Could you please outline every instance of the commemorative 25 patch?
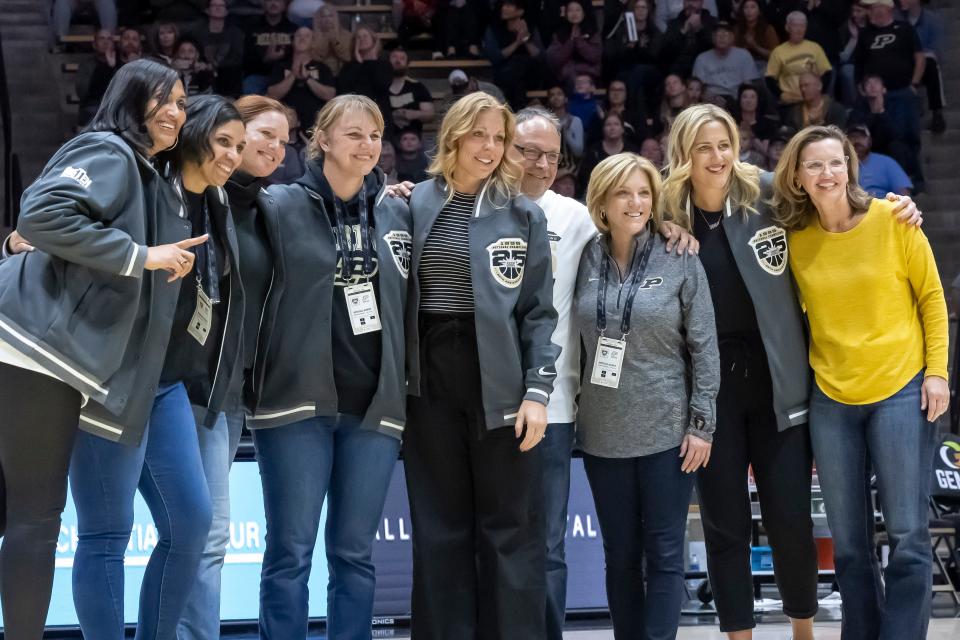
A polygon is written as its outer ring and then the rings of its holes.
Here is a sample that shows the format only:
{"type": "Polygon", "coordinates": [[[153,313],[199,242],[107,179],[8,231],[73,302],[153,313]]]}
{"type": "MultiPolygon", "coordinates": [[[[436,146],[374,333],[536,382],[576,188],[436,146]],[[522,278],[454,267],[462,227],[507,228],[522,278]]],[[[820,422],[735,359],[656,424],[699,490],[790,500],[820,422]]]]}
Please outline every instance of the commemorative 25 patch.
{"type": "Polygon", "coordinates": [[[411,262],[412,250],[412,237],[407,231],[397,230],[386,233],[383,238],[389,247],[396,266],[404,278],[408,277],[411,262]]]}
{"type": "Polygon", "coordinates": [[[785,229],[774,226],[770,226],[758,230],[747,243],[753,248],[758,263],[764,270],[773,275],[781,275],[785,269],[788,257],[788,249],[785,229]]]}
{"type": "Polygon", "coordinates": [[[496,281],[505,287],[512,288],[519,286],[522,280],[524,267],[526,259],[527,244],[522,238],[502,238],[486,247],[490,257],[490,269],[496,281]]]}

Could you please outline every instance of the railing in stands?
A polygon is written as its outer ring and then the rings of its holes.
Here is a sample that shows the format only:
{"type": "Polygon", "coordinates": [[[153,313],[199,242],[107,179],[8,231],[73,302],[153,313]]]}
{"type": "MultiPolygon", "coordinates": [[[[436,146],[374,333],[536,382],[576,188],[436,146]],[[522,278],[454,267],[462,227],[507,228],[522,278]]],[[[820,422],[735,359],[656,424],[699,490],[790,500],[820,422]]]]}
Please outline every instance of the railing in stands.
{"type": "Polygon", "coordinates": [[[13,211],[15,198],[19,198],[19,193],[13,190],[13,156],[11,110],[6,74],[6,68],[3,53],[3,44],[2,37],[0,37],[0,120],[2,120],[4,180],[4,216],[3,221],[5,226],[9,227],[14,224],[14,218],[13,211]]]}

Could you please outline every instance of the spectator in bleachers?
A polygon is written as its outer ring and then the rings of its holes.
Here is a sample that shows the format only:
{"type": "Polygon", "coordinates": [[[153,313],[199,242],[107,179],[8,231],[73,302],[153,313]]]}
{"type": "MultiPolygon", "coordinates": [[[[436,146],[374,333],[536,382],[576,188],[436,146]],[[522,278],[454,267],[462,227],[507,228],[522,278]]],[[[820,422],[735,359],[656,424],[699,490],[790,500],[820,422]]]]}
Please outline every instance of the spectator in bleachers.
{"type": "Polygon", "coordinates": [[[313,35],[312,30],[306,27],[299,27],[294,35],[292,56],[286,60],[276,63],[270,77],[267,95],[286,104],[295,111],[300,122],[313,123],[317,112],[336,95],[336,80],[330,69],[323,63],[312,58],[312,49],[313,35]]]}
{"type": "Polygon", "coordinates": [[[769,171],[774,171],[785,148],[796,131],[788,127],[782,126],[770,141],[767,150],[767,163],[764,168],[769,171]]]}
{"type": "Polygon", "coordinates": [[[741,132],[740,161],[760,167],[764,166],[767,161],[762,142],[754,134],[752,130],[746,129],[741,132]]]}
{"type": "Polygon", "coordinates": [[[605,158],[624,152],[639,152],[638,146],[626,139],[623,118],[618,113],[610,113],[603,120],[603,139],[589,146],[585,152],[579,166],[578,173],[579,183],[578,194],[584,194],[593,169],[605,158]]]}
{"type": "Polygon", "coordinates": [[[410,46],[410,41],[419,35],[433,32],[436,19],[436,7],[438,0],[393,0],[393,11],[395,20],[399,19],[396,24],[399,41],[402,46],[410,46]]]}
{"type": "Polygon", "coordinates": [[[683,12],[670,21],[665,33],[662,54],[662,58],[669,71],[687,78],[691,73],[696,57],[713,46],[712,33],[717,21],[715,17],[703,8],[704,0],[683,0],[683,12]]]}
{"type": "Polygon", "coordinates": [[[886,91],[882,78],[876,75],[865,75],[860,84],[860,96],[850,115],[849,125],[857,124],[866,125],[871,132],[872,144],[873,149],[902,160],[905,153],[905,146],[899,138],[892,121],[886,109],[885,95],[886,91]]]}
{"type": "Polygon", "coordinates": [[[807,21],[806,15],[798,10],[789,14],[786,19],[786,29],[789,39],[774,49],[768,62],[766,76],[767,86],[771,92],[784,105],[796,104],[802,100],[799,89],[799,75],[805,71],[815,71],[824,77],[824,86],[829,86],[829,77],[832,67],[822,47],[815,42],[806,39],[807,21]]]}
{"type": "Polygon", "coordinates": [[[663,34],[656,26],[650,14],[652,0],[634,0],[632,12],[624,12],[619,15],[613,25],[604,27],[606,35],[603,41],[603,53],[602,66],[603,76],[607,81],[616,78],[626,81],[630,96],[644,96],[644,110],[651,113],[655,110],[657,103],[657,86],[660,77],[658,69],[663,41],[663,34]],[[629,24],[632,13],[633,27],[629,24]]]}
{"type": "Polygon", "coordinates": [[[487,30],[484,40],[485,55],[492,61],[494,81],[504,92],[511,106],[516,112],[527,104],[526,92],[539,86],[541,73],[540,62],[542,58],[543,46],[536,28],[528,24],[524,17],[524,8],[519,4],[519,0],[501,0],[498,20],[493,21],[487,30]]]}
{"type": "Polygon", "coordinates": [[[577,182],[576,174],[568,169],[558,169],[558,171],[551,188],[556,194],[570,198],[576,198],[577,182]]]}
{"type": "Polygon", "coordinates": [[[326,4],[317,10],[313,17],[313,59],[320,61],[327,65],[334,74],[338,74],[343,64],[350,61],[352,52],[352,34],[341,26],[337,9],[334,5],[326,4]]]}
{"type": "Polygon", "coordinates": [[[730,107],[741,85],[759,79],[755,61],[747,50],[733,46],[735,36],[731,25],[723,20],[716,24],[713,34],[714,47],[698,55],[693,66],[693,76],[704,80],[706,94],[710,96],[722,96],[727,103],[726,107],[730,107]]]}
{"type": "Polygon", "coordinates": [[[775,24],[783,24],[787,35],[789,31],[785,26],[790,13],[797,12],[803,13],[807,19],[806,36],[809,40],[815,42],[821,46],[828,60],[832,62],[836,61],[840,48],[840,28],[846,18],[850,0],[778,0],[769,3],[770,17],[775,24]]]}
{"type": "Polygon", "coordinates": [[[557,117],[561,125],[561,157],[558,165],[560,169],[567,169],[575,172],[585,149],[585,132],[582,120],[578,117],[568,112],[568,99],[562,87],[555,86],[548,89],[547,104],[548,109],[557,117]]]}
{"type": "MultiPolygon", "coordinates": [[[[366,96],[375,101],[382,114],[389,114],[391,110],[390,105],[389,87],[393,79],[393,71],[389,62],[382,57],[382,46],[378,35],[372,25],[362,24],[354,29],[352,59],[343,66],[337,79],[337,90],[338,94],[354,93],[366,96]]],[[[393,134],[393,123],[388,120],[386,124],[388,136],[393,134]]]]}
{"type": "Polygon", "coordinates": [[[163,63],[168,66],[172,65],[175,54],[176,45],[180,38],[180,32],[178,27],[173,22],[161,21],[156,23],[150,37],[150,57],[155,60],[163,63]]]}
{"type": "Polygon", "coordinates": [[[244,37],[243,30],[227,21],[229,13],[226,0],[209,0],[206,10],[207,20],[196,29],[194,33],[206,59],[216,71],[215,91],[223,95],[236,96],[241,91],[244,37]]]}
{"type": "Polygon", "coordinates": [[[756,149],[765,153],[768,145],[779,127],[779,120],[768,112],[763,95],[755,85],[745,84],[739,88],[736,108],[732,111],[742,134],[741,147],[745,146],[743,141],[749,131],[753,145],[756,149]]]}
{"type": "MultiPolygon", "coordinates": [[[[289,129],[289,141],[285,147],[284,158],[280,165],[273,174],[266,179],[269,184],[291,184],[303,176],[306,169],[306,150],[309,140],[305,134],[295,110],[285,105],[284,112],[287,118],[289,129]]],[[[308,123],[307,127],[312,127],[312,124],[308,123]]]]}
{"type": "Polygon", "coordinates": [[[393,73],[393,78],[389,88],[389,96],[391,111],[384,115],[392,121],[397,130],[411,127],[422,133],[423,125],[433,119],[435,112],[432,96],[424,84],[408,76],[409,64],[409,57],[407,51],[399,47],[392,50],[389,55],[389,60],[393,73]]]}
{"type": "Polygon", "coordinates": [[[314,24],[314,17],[318,11],[326,5],[324,0],[292,0],[287,7],[287,19],[299,27],[301,26],[312,27],[314,24]]]}
{"type": "Polygon", "coordinates": [[[117,45],[118,60],[121,65],[139,59],[143,57],[142,36],[139,30],[132,28],[121,28],[119,41],[117,45]]]}
{"type": "Polygon", "coordinates": [[[243,83],[243,94],[265,94],[268,86],[273,66],[292,55],[293,35],[297,28],[285,15],[286,4],[285,0],[262,0],[263,13],[253,17],[245,27],[246,39],[244,44],[243,83]]]}
{"type": "Polygon", "coordinates": [[[680,14],[688,12],[689,5],[699,5],[696,10],[699,14],[700,9],[703,9],[715,18],[719,17],[718,9],[716,0],[696,0],[694,3],[689,0],[658,0],[656,3],[655,22],[658,28],[663,32],[667,31],[671,22],[677,18],[680,14]]]}
{"type": "Polygon", "coordinates": [[[213,68],[205,58],[197,41],[190,37],[185,37],[180,39],[175,49],[175,55],[171,65],[178,73],[188,96],[212,92],[215,80],[215,73],[213,68]]]}
{"type": "Polygon", "coordinates": [[[425,153],[420,132],[414,128],[406,128],[399,133],[396,163],[396,168],[399,181],[421,182],[428,179],[427,171],[430,161],[425,153]]]}
{"type": "Polygon", "coordinates": [[[155,19],[174,22],[178,24],[185,32],[191,26],[203,19],[206,6],[206,0],[149,0],[155,19]]]}
{"type": "Polygon", "coordinates": [[[578,117],[582,123],[585,132],[591,131],[595,120],[600,117],[601,109],[600,102],[596,94],[596,88],[593,78],[590,74],[577,74],[574,81],[574,89],[567,104],[567,110],[573,115],[578,117]]]}
{"type": "Polygon", "coordinates": [[[849,17],[840,30],[839,74],[837,79],[839,99],[848,107],[852,107],[857,100],[858,92],[853,54],[856,49],[860,30],[867,25],[867,8],[861,0],[856,0],[851,7],[849,17]]]}
{"type": "Polygon", "coordinates": [[[569,86],[577,74],[588,74],[596,80],[600,79],[600,67],[602,55],[602,49],[600,33],[595,23],[592,12],[588,11],[580,0],[570,0],[565,4],[564,21],[555,34],[546,54],[548,65],[555,79],[562,84],[569,86]]]}
{"type": "Polygon", "coordinates": [[[887,193],[894,193],[902,195],[911,195],[913,184],[903,169],[892,157],[872,151],[872,142],[869,129],[862,125],[856,125],[847,130],[847,136],[856,151],[859,161],[859,183],[862,188],[875,198],[885,198],[887,193]]]}
{"type": "Polygon", "coordinates": [[[736,46],[746,49],[754,59],[759,73],[765,74],[767,62],[772,52],[780,43],[779,38],[774,27],[768,23],[763,13],[759,0],[743,0],[736,15],[736,21],[734,29],[736,46]]]}
{"type": "Polygon", "coordinates": [[[704,98],[705,88],[704,83],[701,79],[691,75],[684,84],[687,96],[688,104],[698,104],[704,102],[704,98]]]}
{"type": "Polygon", "coordinates": [[[945,103],[940,63],[943,58],[943,47],[944,41],[943,20],[937,13],[925,8],[920,0],[900,0],[903,19],[913,25],[921,44],[925,59],[925,64],[922,81],[926,89],[928,106],[932,113],[930,129],[935,133],[942,133],[946,128],[943,110],[945,103]]]}
{"type": "Polygon", "coordinates": [[[59,50],[59,41],[69,33],[74,10],[81,4],[93,4],[97,12],[99,28],[113,32],[117,26],[117,9],[116,0],[53,0],[52,15],[52,31],[54,38],[54,50],[59,50]]]}
{"type": "Polygon", "coordinates": [[[665,79],[663,85],[663,96],[660,107],[657,128],[662,131],[669,130],[675,117],[691,103],[687,88],[678,74],[669,74],[665,79]]]}
{"type": "Polygon", "coordinates": [[[448,77],[449,92],[442,100],[438,114],[442,117],[454,102],[465,95],[468,91],[470,80],[466,73],[461,69],[456,69],[451,71],[448,77]]]}
{"type": "Polygon", "coordinates": [[[913,182],[916,194],[923,190],[924,181],[920,157],[920,109],[916,88],[921,86],[926,62],[926,58],[916,32],[910,23],[895,19],[893,0],[862,0],[869,8],[868,24],[861,30],[854,56],[857,80],[867,75],[878,75],[886,88],[885,107],[894,128],[904,145],[904,155],[900,160],[913,182]]]}
{"type": "Polygon", "coordinates": [[[97,111],[109,84],[119,66],[115,47],[113,31],[102,29],[96,32],[93,43],[94,58],[86,60],[79,65],[75,86],[79,100],[78,125],[82,127],[92,120],[97,111]]]}
{"type": "Polygon", "coordinates": [[[390,185],[399,184],[399,180],[397,168],[397,157],[396,150],[392,142],[385,140],[382,143],[381,152],[378,165],[385,175],[385,185],[390,185]]]}
{"type": "Polygon", "coordinates": [[[587,133],[588,139],[598,140],[601,136],[602,119],[609,113],[619,113],[623,119],[626,130],[626,137],[638,144],[651,133],[647,125],[642,111],[631,107],[628,100],[628,92],[626,84],[621,80],[614,80],[608,85],[606,95],[602,103],[599,117],[594,122],[593,131],[587,133]]]}
{"type": "Polygon", "coordinates": [[[438,48],[438,52],[448,57],[467,56],[474,58],[480,57],[480,46],[481,32],[479,26],[482,15],[485,11],[485,0],[437,0],[436,13],[434,23],[433,36],[438,48]]]}
{"type": "Polygon", "coordinates": [[[843,129],[847,124],[847,112],[843,105],[835,101],[832,97],[824,95],[822,81],[820,75],[813,71],[804,71],[799,78],[799,85],[802,101],[790,107],[784,123],[798,130],[813,125],[834,125],[843,129]]]}
{"type": "Polygon", "coordinates": [[[650,161],[657,169],[662,169],[665,164],[665,159],[659,141],[654,138],[645,138],[640,146],[639,154],[650,161]]]}

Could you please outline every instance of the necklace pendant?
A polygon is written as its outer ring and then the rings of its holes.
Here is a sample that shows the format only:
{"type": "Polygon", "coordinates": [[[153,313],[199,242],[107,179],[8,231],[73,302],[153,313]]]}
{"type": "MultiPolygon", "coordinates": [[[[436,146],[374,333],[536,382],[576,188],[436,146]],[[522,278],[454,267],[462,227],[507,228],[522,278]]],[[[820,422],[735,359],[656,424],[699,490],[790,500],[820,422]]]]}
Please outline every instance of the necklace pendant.
{"type": "Polygon", "coordinates": [[[709,223],[708,221],[708,226],[710,230],[713,230],[720,226],[720,222],[719,220],[715,223],[709,223]]]}

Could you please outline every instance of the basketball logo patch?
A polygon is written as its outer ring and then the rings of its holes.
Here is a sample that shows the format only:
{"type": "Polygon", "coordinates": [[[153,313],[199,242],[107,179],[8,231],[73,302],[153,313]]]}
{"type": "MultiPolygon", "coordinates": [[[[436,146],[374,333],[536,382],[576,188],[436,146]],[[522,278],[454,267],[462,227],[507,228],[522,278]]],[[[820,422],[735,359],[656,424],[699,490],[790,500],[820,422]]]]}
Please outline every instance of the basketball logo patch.
{"type": "Polygon", "coordinates": [[[520,238],[502,238],[486,247],[490,257],[490,269],[496,281],[507,288],[515,288],[521,283],[526,259],[527,243],[520,238]]]}
{"type": "Polygon", "coordinates": [[[406,231],[390,231],[382,237],[389,247],[391,254],[398,269],[404,278],[408,277],[410,267],[412,251],[412,239],[410,234],[406,231]]]}
{"type": "Polygon", "coordinates": [[[754,252],[759,265],[767,272],[773,275],[781,275],[785,269],[788,257],[788,249],[785,229],[774,226],[769,226],[757,231],[748,242],[754,252]]]}

